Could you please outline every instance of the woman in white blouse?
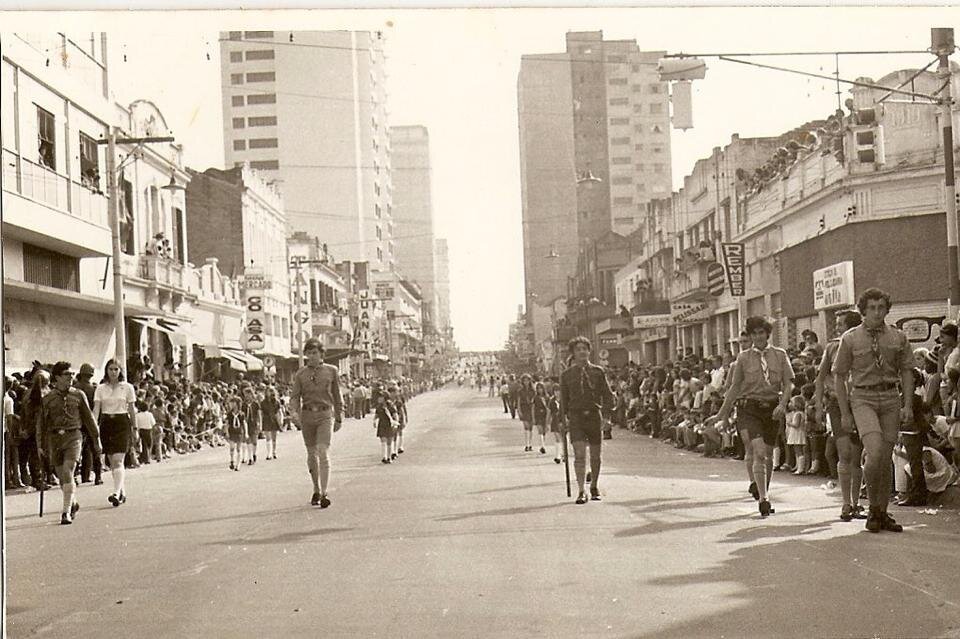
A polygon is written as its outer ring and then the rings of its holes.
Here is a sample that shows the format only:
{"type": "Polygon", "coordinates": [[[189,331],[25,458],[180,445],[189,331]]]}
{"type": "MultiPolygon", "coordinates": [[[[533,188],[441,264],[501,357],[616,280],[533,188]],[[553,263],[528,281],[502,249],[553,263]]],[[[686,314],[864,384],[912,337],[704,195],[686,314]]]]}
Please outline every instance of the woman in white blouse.
{"type": "Polygon", "coordinates": [[[124,490],[124,458],[130,446],[132,431],[136,418],[135,400],[136,396],[133,386],[125,381],[122,370],[116,360],[112,359],[107,363],[105,379],[97,386],[94,397],[94,418],[99,422],[101,444],[114,480],[114,492],[107,498],[115,508],[127,500],[124,490]]]}

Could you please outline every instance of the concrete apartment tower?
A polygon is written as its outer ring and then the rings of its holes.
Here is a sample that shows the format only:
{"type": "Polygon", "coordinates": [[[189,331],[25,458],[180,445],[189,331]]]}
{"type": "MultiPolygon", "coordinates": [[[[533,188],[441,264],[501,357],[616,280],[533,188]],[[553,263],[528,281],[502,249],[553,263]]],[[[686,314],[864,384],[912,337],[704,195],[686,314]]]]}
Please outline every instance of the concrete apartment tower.
{"type": "Polygon", "coordinates": [[[657,62],[664,52],[642,52],[634,40],[604,40],[602,32],[567,32],[565,53],[523,55],[518,82],[518,94],[525,275],[527,299],[544,303],[566,292],[565,278],[575,270],[577,247],[610,232],[629,235],[640,226],[643,208],[648,201],[668,196],[672,191],[669,100],[668,85],[658,79],[657,62]]]}
{"type": "Polygon", "coordinates": [[[434,250],[434,234],[431,180],[431,168],[428,130],[422,126],[395,126],[390,128],[390,139],[393,188],[393,224],[394,252],[397,269],[404,277],[417,283],[421,287],[424,321],[436,329],[436,315],[438,308],[436,289],[437,277],[434,250]]]}
{"type": "Polygon", "coordinates": [[[378,32],[326,31],[233,31],[221,33],[221,78],[224,124],[225,161],[228,168],[248,163],[276,182],[281,190],[291,231],[302,231],[325,242],[337,260],[368,261],[374,270],[394,269],[390,150],[388,141],[386,75],[382,35],[378,32]]]}
{"type": "Polygon", "coordinates": [[[437,276],[436,287],[437,303],[436,324],[437,330],[448,338],[452,339],[452,327],[450,305],[449,253],[447,240],[443,238],[437,238],[434,245],[435,263],[435,269],[437,276]]]}

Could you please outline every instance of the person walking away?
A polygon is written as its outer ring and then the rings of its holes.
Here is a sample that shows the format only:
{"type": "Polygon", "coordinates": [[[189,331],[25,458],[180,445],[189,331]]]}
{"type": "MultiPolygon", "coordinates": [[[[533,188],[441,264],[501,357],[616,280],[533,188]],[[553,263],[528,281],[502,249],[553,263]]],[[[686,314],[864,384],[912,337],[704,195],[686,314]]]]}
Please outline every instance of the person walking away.
{"type": "Polygon", "coordinates": [[[227,398],[226,405],[226,431],[229,448],[231,470],[238,471],[243,463],[243,440],[246,430],[245,413],[241,399],[237,396],[232,395],[227,398]]]}
{"type": "Polygon", "coordinates": [[[257,400],[252,386],[248,385],[243,389],[245,420],[245,428],[244,440],[247,453],[248,465],[254,465],[257,460],[257,445],[262,426],[262,417],[260,404],[257,400]]]}
{"type": "Polygon", "coordinates": [[[721,409],[710,421],[726,421],[735,403],[737,408],[737,423],[746,448],[752,452],[751,495],[756,487],[760,515],[765,518],[774,512],[768,497],[771,452],[776,441],[780,420],[784,417],[793,386],[793,370],[785,350],[768,345],[773,326],[763,317],[754,316],[747,319],[745,331],[752,339],[752,347],[740,352],[732,370],[732,378],[721,409]]]}
{"type": "Polygon", "coordinates": [[[528,373],[521,376],[521,383],[516,396],[517,409],[523,426],[525,442],[524,452],[533,452],[532,444],[533,414],[533,408],[535,392],[531,377],[528,373]]]}
{"type": "Polygon", "coordinates": [[[540,454],[546,454],[545,439],[547,427],[547,403],[548,399],[543,382],[538,382],[535,386],[535,392],[533,404],[533,417],[540,439],[540,446],[539,450],[540,454]]]}
{"type": "MultiPolygon", "coordinates": [[[[102,461],[99,455],[93,455],[94,447],[86,431],[82,429],[83,443],[80,468],[81,483],[89,483],[91,470],[93,471],[95,485],[102,485],[102,461]]],[[[72,385],[85,393],[90,407],[94,406],[94,398],[96,386],[91,380],[95,372],[92,365],[83,363],[72,385]]]]}
{"type": "Polygon", "coordinates": [[[569,340],[568,349],[573,359],[572,365],[561,373],[560,392],[561,411],[574,448],[574,466],[579,492],[575,503],[584,504],[588,501],[584,492],[587,448],[589,444],[591,487],[590,485],[591,500],[600,501],[599,478],[601,467],[602,418],[601,410],[612,406],[613,394],[607,382],[603,369],[590,363],[591,345],[587,338],[579,336],[569,340]]]}
{"type": "Polygon", "coordinates": [[[520,388],[520,382],[514,374],[511,374],[509,378],[508,385],[509,390],[508,397],[508,404],[510,409],[511,419],[515,419],[517,415],[517,407],[518,395],[520,388]]]}
{"type": "Polygon", "coordinates": [[[375,410],[374,425],[376,429],[376,433],[381,443],[382,463],[388,465],[396,455],[392,455],[392,450],[394,439],[396,434],[397,418],[396,409],[391,399],[386,394],[380,394],[377,399],[377,405],[375,410]]]}
{"type": "Polygon", "coordinates": [[[309,338],[304,345],[304,353],[308,359],[308,363],[295,374],[290,397],[290,410],[300,425],[307,454],[307,462],[314,490],[310,504],[326,508],[332,505],[327,493],[330,473],[329,450],[333,432],[338,432],[342,424],[342,406],[340,400],[338,368],[323,362],[323,345],[317,338],[309,338]]]}
{"type": "Polygon", "coordinates": [[[854,519],[866,519],[863,509],[859,504],[862,475],[862,444],[855,426],[845,429],[836,393],[836,384],[833,364],[839,345],[841,335],[861,324],[862,320],[860,313],[855,310],[848,310],[837,314],[835,318],[835,329],[836,337],[827,342],[815,382],[815,399],[818,423],[824,424],[829,421],[837,451],[837,473],[842,503],[840,517],[842,521],[848,522],[854,519]]]}
{"type": "Polygon", "coordinates": [[[392,445],[393,449],[390,457],[391,461],[397,459],[397,455],[404,452],[403,445],[403,434],[408,421],[408,416],[406,404],[406,399],[404,394],[398,386],[392,385],[389,389],[389,397],[395,407],[396,415],[396,425],[394,437],[392,445]]]}
{"type": "Polygon", "coordinates": [[[506,380],[506,378],[503,378],[499,390],[500,396],[502,400],[504,410],[504,414],[510,413],[510,405],[509,401],[510,389],[509,385],[506,380]]]}
{"type": "Polygon", "coordinates": [[[75,494],[74,471],[81,455],[82,439],[80,431],[85,428],[95,445],[95,452],[100,455],[100,440],[95,418],[82,391],[71,387],[73,373],[69,362],[61,361],[55,364],[51,372],[54,388],[43,399],[37,426],[37,438],[40,456],[48,459],[55,469],[59,479],[63,496],[63,505],[61,515],[61,525],[71,525],[80,507],[75,494]]]}
{"type": "Polygon", "coordinates": [[[555,440],[555,453],[554,462],[558,464],[562,462],[561,451],[562,453],[562,418],[559,400],[556,391],[556,384],[550,383],[548,385],[549,389],[547,399],[547,405],[548,421],[555,440]]]}
{"type": "Polygon", "coordinates": [[[869,288],[860,295],[857,306],[864,320],[861,325],[842,335],[833,366],[836,392],[844,431],[856,427],[865,450],[866,459],[864,470],[870,508],[865,528],[875,534],[881,531],[902,532],[903,528],[887,513],[892,479],[891,457],[901,423],[912,423],[914,418],[912,396],[914,391],[913,352],[903,332],[884,323],[892,305],[889,295],[877,288],[869,288]]]}
{"type": "Polygon", "coordinates": [[[265,398],[261,403],[262,425],[266,440],[267,450],[266,459],[277,459],[276,451],[277,447],[277,434],[280,429],[282,421],[282,417],[279,400],[278,402],[275,388],[271,386],[267,388],[265,398]]]}
{"type": "Polygon", "coordinates": [[[136,416],[136,396],[133,386],[126,381],[119,364],[114,358],[107,362],[103,379],[96,389],[93,411],[94,417],[100,425],[100,436],[103,452],[107,457],[114,482],[114,490],[107,499],[115,507],[126,502],[124,458],[130,449],[136,416]]]}

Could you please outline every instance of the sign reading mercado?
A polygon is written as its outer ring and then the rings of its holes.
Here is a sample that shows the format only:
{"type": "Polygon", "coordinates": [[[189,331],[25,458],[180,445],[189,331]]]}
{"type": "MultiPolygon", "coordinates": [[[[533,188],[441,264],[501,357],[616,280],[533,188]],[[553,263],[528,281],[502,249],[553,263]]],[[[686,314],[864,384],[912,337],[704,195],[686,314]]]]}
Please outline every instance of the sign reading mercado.
{"type": "Polygon", "coordinates": [[[745,245],[742,243],[722,243],[721,247],[726,269],[730,295],[737,297],[744,296],[745,290],[744,282],[745,256],[745,245]]]}
{"type": "Polygon", "coordinates": [[[814,309],[818,310],[842,306],[849,306],[855,304],[853,261],[844,261],[813,272],[814,309]]]}

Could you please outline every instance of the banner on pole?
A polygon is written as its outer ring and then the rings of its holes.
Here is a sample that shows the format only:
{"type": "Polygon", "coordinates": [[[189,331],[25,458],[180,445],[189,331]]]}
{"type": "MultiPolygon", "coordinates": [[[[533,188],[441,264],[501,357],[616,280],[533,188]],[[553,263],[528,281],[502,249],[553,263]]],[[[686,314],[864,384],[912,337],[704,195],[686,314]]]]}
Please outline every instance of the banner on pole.
{"type": "Polygon", "coordinates": [[[726,270],[729,289],[731,296],[740,297],[745,295],[745,245],[741,242],[733,242],[731,243],[722,243],[721,246],[726,270]]]}

